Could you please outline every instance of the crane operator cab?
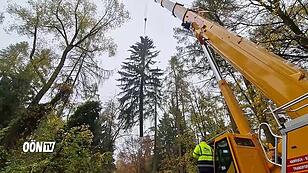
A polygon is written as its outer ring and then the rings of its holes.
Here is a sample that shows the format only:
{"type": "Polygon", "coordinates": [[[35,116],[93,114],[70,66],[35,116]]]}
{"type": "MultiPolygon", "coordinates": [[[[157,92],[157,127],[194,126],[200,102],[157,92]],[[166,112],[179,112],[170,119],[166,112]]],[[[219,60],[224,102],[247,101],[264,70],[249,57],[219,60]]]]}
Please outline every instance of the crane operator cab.
{"type": "Polygon", "coordinates": [[[259,150],[257,138],[254,136],[243,135],[232,133],[227,133],[222,135],[215,139],[214,144],[214,150],[215,154],[214,159],[214,165],[215,173],[249,173],[247,172],[265,173],[269,172],[269,167],[268,169],[267,164],[264,160],[262,155],[259,150]]]}

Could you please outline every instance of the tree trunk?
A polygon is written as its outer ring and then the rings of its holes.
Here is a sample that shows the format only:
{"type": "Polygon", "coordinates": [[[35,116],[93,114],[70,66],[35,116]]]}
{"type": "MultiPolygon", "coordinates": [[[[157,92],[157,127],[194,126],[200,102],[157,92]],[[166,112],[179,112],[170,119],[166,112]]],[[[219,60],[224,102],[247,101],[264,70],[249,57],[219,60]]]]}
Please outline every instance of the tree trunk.
{"type": "Polygon", "coordinates": [[[64,50],[62,54],[61,59],[58,65],[53,73],[50,78],[47,82],[40,90],[33,99],[30,105],[35,105],[39,103],[42,98],[50,88],[55,81],[58,75],[63,67],[68,54],[72,49],[74,47],[69,45],[70,46],[67,46],[65,50],[64,50]]]}
{"type": "MultiPolygon", "coordinates": [[[[156,173],[157,171],[157,103],[158,105],[157,101],[157,97],[155,95],[155,101],[154,99],[155,104],[154,111],[154,150],[153,148],[154,152],[153,165],[152,173],[156,173]]],[[[157,90],[155,86],[155,94],[157,94],[157,90]]]]}
{"type": "Polygon", "coordinates": [[[144,71],[145,61],[145,57],[142,57],[141,78],[140,82],[139,95],[139,127],[140,137],[143,137],[143,105],[144,95],[143,91],[144,87],[144,71]]]}
{"type": "MultiPolygon", "coordinates": [[[[175,105],[176,107],[175,112],[177,128],[177,135],[181,135],[182,130],[181,115],[180,109],[179,106],[179,82],[178,77],[176,73],[175,69],[173,69],[174,73],[175,81],[175,97],[176,105],[175,105]]],[[[182,146],[180,142],[178,145],[178,154],[181,159],[182,156],[182,146]]],[[[184,169],[181,165],[179,168],[179,172],[182,173],[184,172],[184,169]]]]}

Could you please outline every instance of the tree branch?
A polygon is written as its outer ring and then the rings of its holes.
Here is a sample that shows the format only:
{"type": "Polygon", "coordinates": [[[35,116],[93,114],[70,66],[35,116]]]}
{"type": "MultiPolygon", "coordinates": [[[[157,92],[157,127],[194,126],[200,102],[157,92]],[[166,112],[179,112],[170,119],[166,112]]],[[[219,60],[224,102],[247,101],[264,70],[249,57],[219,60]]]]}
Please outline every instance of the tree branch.
{"type": "Polygon", "coordinates": [[[34,28],[33,40],[32,49],[30,53],[29,57],[31,64],[32,65],[35,72],[37,74],[41,81],[43,85],[46,84],[46,81],[39,71],[39,70],[36,64],[35,63],[33,58],[36,50],[37,38],[38,25],[39,15],[37,15],[36,18],[36,22],[34,28]]]}
{"type": "Polygon", "coordinates": [[[59,10],[62,0],[60,0],[57,6],[56,13],[57,14],[55,14],[58,21],[59,21],[63,31],[63,36],[67,46],[68,44],[69,46],[68,39],[64,25],[62,21],[59,16],[59,10]]]}
{"type": "Polygon", "coordinates": [[[307,6],[305,6],[301,0],[297,0],[305,11],[306,15],[308,15],[308,11],[307,6]]]}
{"type": "Polygon", "coordinates": [[[305,35],[291,18],[284,12],[282,10],[279,5],[278,1],[275,3],[273,3],[273,6],[269,6],[264,3],[265,2],[261,0],[257,0],[258,2],[270,12],[274,15],[278,16],[289,29],[299,38],[299,41],[301,45],[302,46],[306,49],[308,49],[308,39],[305,35]]]}

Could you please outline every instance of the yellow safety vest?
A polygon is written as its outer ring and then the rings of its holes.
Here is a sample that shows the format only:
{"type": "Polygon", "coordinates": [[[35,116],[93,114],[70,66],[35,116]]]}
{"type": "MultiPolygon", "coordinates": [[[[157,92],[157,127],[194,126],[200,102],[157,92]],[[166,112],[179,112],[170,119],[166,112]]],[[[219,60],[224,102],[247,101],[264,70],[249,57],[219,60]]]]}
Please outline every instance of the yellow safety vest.
{"type": "Polygon", "coordinates": [[[212,148],[207,144],[205,143],[207,142],[201,141],[199,145],[196,146],[193,153],[193,157],[197,159],[199,160],[197,161],[213,161],[213,157],[212,148]]]}

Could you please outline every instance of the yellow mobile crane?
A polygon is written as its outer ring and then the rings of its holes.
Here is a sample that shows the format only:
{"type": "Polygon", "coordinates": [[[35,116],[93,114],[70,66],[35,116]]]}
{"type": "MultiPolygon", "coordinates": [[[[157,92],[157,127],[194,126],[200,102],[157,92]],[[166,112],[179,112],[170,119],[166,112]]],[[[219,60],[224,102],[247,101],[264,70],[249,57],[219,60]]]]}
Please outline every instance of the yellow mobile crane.
{"type": "MultiPolygon", "coordinates": [[[[198,14],[198,12],[188,9],[181,4],[167,0],[153,0],[167,9],[176,17],[182,20],[184,27],[193,31],[202,46],[206,56],[218,82],[224,98],[238,129],[239,133],[226,133],[218,137],[214,141],[214,163],[216,173],[274,173],[278,172],[287,173],[292,172],[301,173],[308,172],[308,139],[307,141],[308,133],[308,89],[307,72],[299,69],[292,65],[285,63],[282,58],[231,32],[214,22],[198,14]],[[252,131],[248,122],[231,90],[226,82],[221,76],[214,59],[209,49],[210,47],[222,56],[226,60],[246,78],[258,88],[262,93],[273,101],[277,106],[276,110],[269,107],[269,111],[279,125],[282,136],[274,135],[275,143],[273,147],[274,151],[274,159],[269,159],[265,149],[261,142],[260,137],[252,131]],[[282,113],[290,119],[289,121],[281,122],[282,113]]],[[[261,126],[269,126],[263,123],[261,126]]]]}

